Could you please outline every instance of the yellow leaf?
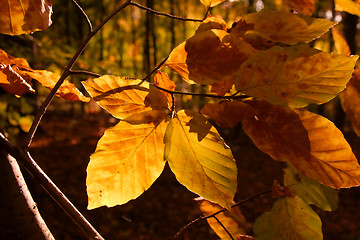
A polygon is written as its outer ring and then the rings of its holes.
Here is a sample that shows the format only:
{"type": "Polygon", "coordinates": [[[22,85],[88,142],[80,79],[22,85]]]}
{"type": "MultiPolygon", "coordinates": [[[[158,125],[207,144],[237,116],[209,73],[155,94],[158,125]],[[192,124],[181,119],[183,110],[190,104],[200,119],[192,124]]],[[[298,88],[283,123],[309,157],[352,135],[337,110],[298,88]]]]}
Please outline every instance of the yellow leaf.
{"type": "Polygon", "coordinates": [[[52,23],[50,18],[52,13],[52,5],[50,0],[19,0],[15,1],[7,0],[0,0],[1,7],[0,10],[0,33],[12,35],[28,34],[37,31],[46,29],[52,23]]]}
{"type": "Polygon", "coordinates": [[[295,10],[296,11],[305,15],[311,16],[314,10],[314,4],[315,0],[284,0],[284,1],[288,6],[290,8],[295,10]]]}
{"type": "Polygon", "coordinates": [[[232,35],[223,30],[215,29],[204,31],[202,31],[196,34],[175,48],[170,55],[166,63],[166,65],[176,71],[189,83],[210,84],[220,81],[233,79],[236,72],[242,63],[257,52],[250,44],[238,37],[232,35]]]}
{"type": "MultiPolygon", "coordinates": [[[[231,239],[229,235],[224,229],[218,222],[215,218],[211,217],[212,218],[207,218],[207,222],[217,235],[223,240],[229,240],[234,239],[240,234],[246,234],[247,230],[247,226],[248,224],[245,219],[239,207],[235,207],[229,211],[227,210],[223,212],[216,215],[216,217],[227,230],[231,234],[232,238],[231,239]]],[[[225,209],[215,203],[209,201],[203,198],[196,198],[195,201],[197,201],[204,216],[208,216],[213,214],[221,210],[225,209]]]]}
{"type": "Polygon", "coordinates": [[[256,34],[266,38],[271,41],[275,42],[279,42],[287,44],[294,44],[302,42],[309,42],[321,36],[337,23],[329,21],[325,19],[315,18],[306,17],[306,16],[301,17],[295,14],[288,12],[278,12],[266,10],[262,10],[262,11],[249,14],[243,17],[247,24],[254,24],[254,30],[250,30],[249,33],[256,34]]]}
{"type": "Polygon", "coordinates": [[[152,184],[160,175],[165,165],[165,162],[163,157],[164,147],[163,139],[166,127],[165,118],[165,112],[157,111],[153,111],[140,113],[147,123],[138,123],[129,119],[130,123],[122,121],[113,127],[106,130],[104,135],[99,141],[95,151],[91,156],[89,164],[87,168],[87,177],[88,209],[93,209],[105,205],[109,207],[126,203],[130,200],[136,198],[149,188],[152,184]]]}
{"type": "Polygon", "coordinates": [[[348,56],[327,53],[316,50],[306,45],[299,45],[282,48],[277,46],[265,51],[260,51],[245,62],[243,64],[238,71],[235,83],[236,89],[248,95],[258,98],[267,100],[273,104],[286,105],[296,108],[304,107],[311,103],[321,104],[330,100],[336,96],[344,89],[352,74],[358,56],[346,57],[348,56]]]}
{"type": "Polygon", "coordinates": [[[335,0],[335,10],[338,11],[344,11],[354,15],[360,16],[360,5],[358,1],[348,0],[335,0]]]}
{"type": "Polygon", "coordinates": [[[247,102],[257,111],[253,117],[245,119],[242,123],[243,129],[257,147],[262,151],[270,155],[274,160],[290,162],[300,173],[308,177],[316,180],[325,185],[335,188],[346,188],[360,185],[360,167],[356,158],[340,130],[336,128],[334,124],[322,116],[303,110],[292,110],[289,108],[271,105],[263,101],[247,102]]]}
{"type": "Polygon", "coordinates": [[[225,1],[226,0],[200,0],[202,4],[206,7],[213,7],[225,1]]]}
{"type": "Polygon", "coordinates": [[[334,48],[335,48],[334,52],[338,54],[343,54],[347,56],[351,56],[351,52],[346,40],[342,33],[335,27],[333,28],[332,29],[332,35],[334,42],[334,48]]]}
{"type": "Polygon", "coordinates": [[[125,118],[135,113],[140,113],[145,111],[149,111],[153,109],[166,109],[168,105],[166,96],[159,90],[149,85],[150,84],[139,79],[135,80],[114,76],[106,75],[99,78],[89,80],[82,82],[85,88],[92,97],[99,105],[111,113],[115,117],[121,119],[125,118]]]}
{"type": "Polygon", "coordinates": [[[200,114],[192,111],[183,110],[178,112],[176,117],[171,120],[166,130],[164,141],[165,141],[165,159],[168,160],[170,167],[179,182],[195,193],[228,209],[230,208],[236,190],[237,178],[237,171],[235,162],[230,149],[226,145],[215,128],[200,114]]]}

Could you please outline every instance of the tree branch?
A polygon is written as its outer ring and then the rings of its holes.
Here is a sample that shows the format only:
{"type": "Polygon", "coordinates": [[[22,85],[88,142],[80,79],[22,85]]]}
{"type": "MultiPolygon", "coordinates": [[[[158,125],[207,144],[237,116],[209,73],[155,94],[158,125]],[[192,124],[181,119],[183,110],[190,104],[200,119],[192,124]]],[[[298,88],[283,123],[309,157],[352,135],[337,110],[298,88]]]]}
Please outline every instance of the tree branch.
{"type": "Polygon", "coordinates": [[[215,219],[219,224],[225,231],[230,237],[232,240],[234,240],[233,236],[231,234],[227,229],[216,216],[213,216],[215,219]]]}
{"type": "Polygon", "coordinates": [[[100,77],[104,75],[100,74],[84,70],[70,70],[70,75],[88,75],[94,77],[100,77]]]}
{"type": "Polygon", "coordinates": [[[85,18],[87,22],[89,28],[89,32],[92,32],[92,26],[91,22],[89,18],[85,12],[79,4],[74,0],[71,1],[78,7],[78,8],[81,12],[82,14],[85,18]]]}

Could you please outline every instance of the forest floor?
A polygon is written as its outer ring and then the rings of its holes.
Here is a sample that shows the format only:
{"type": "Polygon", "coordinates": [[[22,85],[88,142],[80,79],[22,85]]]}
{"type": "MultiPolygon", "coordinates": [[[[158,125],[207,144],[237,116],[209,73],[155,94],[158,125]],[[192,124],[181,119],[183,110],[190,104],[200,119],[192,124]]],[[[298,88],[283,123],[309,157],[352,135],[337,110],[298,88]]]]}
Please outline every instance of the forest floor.
{"type": "MultiPolygon", "coordinates": [[[[138,198],[123,205],[110,208],[104,207],[93,210],[87,210],[86,180],[86,169],[91,153],[95,150],[96,144],[106,128],[116,123],[106,115],[102,114],[92,115],[75,120],[70,118],[48,114],[42,122],[41,128],[35,138],[30,150],[33,157],[48,175],[103,236],[107,240],[129,239],[146,240],[169,240],[185,225],[202,214],[194,200],[197,196],[178,183],[168,167],[150,188],[138,198]]],[[[281,183],[282,175],[282,165],[272,160],[266,155],[258,150],[240,128],[238,127],[224,132],[224,137],[233,150],[237,162],[239,183],[236,197],[237,201],[270,189],[275,178],[281,183]]],[[[324,240],[360,240],[360,189],[352,188],[339,191],[340,204],[337,210],[333,212],[327,212],[316,209],[323,220],[324,240]]],[[[63,240],[88,239],[38,184],[30,176],[25,175],[36,202],[42,215],[56,239],[63,240]]],[[[254,220],[264,212],[270,210],[274,200],[269,194],[256,198],[241,205],[241,210],[247,219],[250,227],[254,220]]],[[[179,239],[198,240],[202,239],[213,240],[218,239],[217,235],[211,230],[205,221],[201,221],[189,227],[179,239]]],[[[360,152],[360,139],[350,134],[348,141],[352,144],[355,153],[360,152]]]]}

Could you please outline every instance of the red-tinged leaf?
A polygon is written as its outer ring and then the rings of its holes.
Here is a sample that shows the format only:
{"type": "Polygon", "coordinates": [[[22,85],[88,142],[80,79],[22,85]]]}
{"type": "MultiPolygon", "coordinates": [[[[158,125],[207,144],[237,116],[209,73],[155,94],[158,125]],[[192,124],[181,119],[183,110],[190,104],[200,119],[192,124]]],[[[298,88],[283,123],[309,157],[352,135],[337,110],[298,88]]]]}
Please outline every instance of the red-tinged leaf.
{"type": "Polygon", "coordinates": [[[335,10],[338,11],[342,11],[347,12],[354,15],[360,16],[360,4],[358,1],[348,0],[335,0],[335,10]]]}
{"type": "Polygon", "coordinates": [[[321,52],[306,45],[298,45],[284,48],[276,46],[265,51],[260,51],[242,64],[238,71],[235,83],[236,89],[248,95],[261,99],[265,99],[273,104],[288,106],[296,108],[304,107],[311,103],[321,104],[330,100],[336,96],[344,89],[352,74],[358,56],[347,57],[343,55],[339,55],[321,52]]]}
{"type": "Polygon", "coordinates": [[[175,48],[170,55],[166,63],[166,65],[176,71],[189,83],[210,84],[220,81],[234,79],[234,76],[241,64],[251,56],[257,52],[250,44],[238,37],[232,35],[223,30],[215,29],[210,29],[212,30],[203,31],[196,34],[175,48]]]}
{"type": "Polygon", "coordinates": [[[288,187],[280,185],[278,181],[276,180],[275,179],[272,187],[272,191],[271,194],[273,198],[285,197],[289,197],[294,198],[296,196],[288,187]]]}
{"type": "Polygon", "coordinates": [[[283,1],[287,4],[289,8],[293,9],[299,13],[301,13],[305,15],[311,16],[314,10],[314,6],[315,0],[285,0],[283,1]]]}
{"type": "MultiPolygon", "coordinates": [[[[207,222],[217,235],[223,240],[228,240],[235,239],[238,235],[247,233],[248,224],[239,207],[235,207],[230,210],[226,210],[223,212],[216,214],[216,218],[220,221],[223,226],[220,225],[216,219],[211,217],[207,218],[207,222]],[[230,233],[232,237],[230,237],[228,233],[230,233]],[[224,226],[228,232],[225,231],[224,226]]],[[[224,210],[224,208],[215,203],[209,201],[203,198],[196,198],[195,200],[199,205],[200,209],[204,215],[204,216],[208,216],[218,212],[219,211],[224,210]]]]}
{"type": "Polygon", "coordinates": [[[12,35],[28,34],[37,31],[46,29],[52,23],[50,18],[52,13],[52,5],[50,0],[19,0],[15,1],[7,0],[0,0],[1,7],[0,10],[0,33],[12,35]]]}
{"type": "MultiPolygon", "coordinates": [[[[169,79],[169,77],[167,73],[159,71],[156,74],[154,77],[154,83],[158,86],[162,88],[166,89],[170,91],[174,91],[175,89],[175,83],[169,79]]],[[[166,97],[167,97],[168,101],[168,106],[171,106],[173,101],[171,94],[166,92],[163,92],[166,97]]]]}
{"type": "Polygon", "coordinates": [[[200,0],[202,4],[206,7],[213,7],[225,1],[226,0],[200,0]]]}
{"type": "Polygon", "coordinates": [[[215,128],[200,114],[192,111],[182,110],[176,114],[175,118],[171,119],[165,133],[165,158],[168,162],[178,181],[190,190],[204,198],[216,203],[225,208],[230,209],[231,203],[236,192],[237,178],[237,168],[230,149],[226,145],[215,128]]]}
{"type": "Polygon", "coordinates": [[[212,119],[220,126],[226,128],[231,128],[235,126],[244,119],[255,113],[252,107],[245,103],[240,101],[233,101],[231,102],[227,101],[223,101],[219,103],[211,103],[207,104],[202,108],[201,113],[206,116],[212,119]]]}
{"type": "Polygon", "coordinates": [[[102,107],[111,113],[115,118],[123,119],[133,114],[148,111],[155,109],[160,109],[165,110],[168,106],[168,101],[165,95],[155,87],[149,86],[149,84],[139,79],[136,80],[128,79],[121,77],[106,75],[99,78],[89,80],[82,82],[85,88],[95,101],[102,107]]]}
{"type": "Polygon", "coordinates": [[[230,92],[234,84],[234,80],[232,79],[227,79],[229,80],[225,80],[218,82],[216,82],[211,85],[211,92],[213,92],[220,96],[224,96],[225,94],[230,92]]]}
{"type": "Polygon", "coordinates": [[[140,113],[135,117],[123,120],[115,126],[106,130],[104,135],[99,141],[95,151],[91,156],[89,164],[87,168],[87,181],[86,179],[88,198],[88,210],[102,206],[106,206],[110,207],[126,203],[130,200],[136,198],[146,191],[159,176],[163,170],[165,163],[163,156],[164,150],[164,145],[163,140],[166,127],[166,112],[154,111],[140,113]]]}
{"type": "Polygon", "coordinates": [[[275,42],[279,42],[287,44],[296,44],[302,42],[309,42],[321,36],[337,23],[329,21],[325,19],[315,18],[306,17],[306,16],[301,17],[298,15],[288,12],[278,12],[266,10],[262,10],[262,11],[249,14],[243,17],[247,24],[254,24],[254,30],[250,30],[248,34],[256,34],[261,36],[271,41],[275,42]]]}
{"type": "Polygon", "coordinates": [[[245,132],[260,150],[270,155],[274,160],[290,162],[301,174],[318,181],[325,185],[335,188],[346,188],[360,185],[360,167],[356,158],[340,130],[336,128],[334,124],[322,116],[303,110],[293,110],[289,108],[271,105],[265,102],[258,101],[248,102],[256,111],[255,116],[243,120],[242,125],[245,132]]]}
{"type": "Polygon", "coordinates": [[[343,54],[347,56],[351,56],[351,52],[346,40],[342,33],[335,27],[333,28],[332,29],[332,35],[334,42],[334,53],[339,54],[343,54]]]}

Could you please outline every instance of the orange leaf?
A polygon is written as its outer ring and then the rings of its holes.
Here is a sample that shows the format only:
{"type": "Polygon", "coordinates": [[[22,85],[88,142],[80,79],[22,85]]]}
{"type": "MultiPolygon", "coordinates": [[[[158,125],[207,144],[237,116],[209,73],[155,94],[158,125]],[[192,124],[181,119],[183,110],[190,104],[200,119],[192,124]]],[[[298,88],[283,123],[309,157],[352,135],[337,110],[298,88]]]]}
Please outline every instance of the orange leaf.
{"type": "Polygon", "coordinates": [[[225,94],[230,92],[234,84],[234,80],[232,79],[227,79],[229,80],[225,80],[213,83],[211,86],[211,92],[213,92],[220,96],[224,96],[225,94]]]}
{"type": "Polygon", "coordinates": [[[213,7],[225,1],[226,0],[200,0],[202,4],[206,7],[213,7]]]}
{"type": "Polygon", "coordinates": [[[354,15],[360,16],[360,5],[358,1],[348,0],[335,0],[335,10],[338,11],[344,11],[354,15]]]}
{"type": "MultiPolygon", "coordinates": [[[[154,77],[154,83],[158,86],[165,89],[172,91],[176,90],[175,89],[175,83],[169,79],[169,77],[167,73],[159,71],[156,74],[154,77]]],[[[173,101],[172,98],[171,94],[163,91],[164,95],[167,97],[169,105],[171,106],[173,101]]]]}
{"type": "Polygon", "coordinates": [[[335,188],[346,188],[360,185],[360,167],[356,158],[340,130],[335,127],[333,123],[321,116],[304,110],[292,110],[289,108],[274,106],[262,101],[254,101],[248,103],[257,111],[253,117],[245,119],[242,123],[243,128],[246,133],[260,150],[270,155],[274,160],[290,162],[302,174],[318,181],[325,185],[335,188]]]}
{"type": "Polygon", "coordinates": [[[240,38],[232,35],[223,30],[215,29],[204,31],[202,31],[196,34],[175,48],[170,55],[166,63],[166,65],[178,72],[184,79],[190,83],[209,84],[224,80],[233,79],[236,72],[242,63],[252,55],[258,52],[251,45],[240,38]]]}
{"type": "Polygon", "coordinates": [[[288,6],[290,8],[295,10],[296,11],[305,15],[311,16],[314,10],[314,4],[315,0],[284,0],[284,1],[288,6]]]}
{"type": "Polygon", "coordinates": [[[334,52],[338,54],[343,54],[347,56],[351,56],[351,52],[346,40],[342,33],[335,27],[333,28],[332,29],[332,36],[334,41],[334,45],[335,49],[334,52]]]}
{"type": "Polygon", "coordinates": [[[52,23],[50,18],[52,13],[52,5],[50,0],[19,0],[15,1],[7,0],[0,0],[1,7],[0,10],[0,33],[12,35],[28,34],[37,31],[46,29],[52,23]]]}
{"type": "Polygon", "coordinates": [[[226,31],[227,29],[227,24],[223,19],[222,17],[218,16],[210,16],[212,17],[207,17],[199,26],[196,31],[196,33],[199,33],[208,30],[213,29],[217,29],[226,31]]]}

